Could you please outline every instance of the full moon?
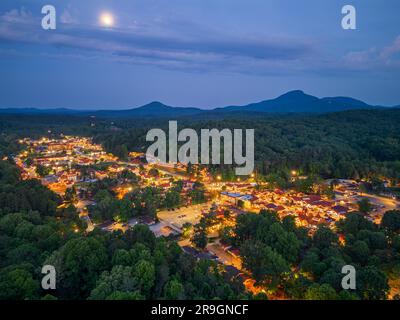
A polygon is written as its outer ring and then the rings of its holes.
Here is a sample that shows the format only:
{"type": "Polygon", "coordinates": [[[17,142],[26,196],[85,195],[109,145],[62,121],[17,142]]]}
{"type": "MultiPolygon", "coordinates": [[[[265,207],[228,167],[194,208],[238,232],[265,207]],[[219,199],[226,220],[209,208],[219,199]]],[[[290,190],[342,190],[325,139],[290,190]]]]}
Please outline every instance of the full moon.
{"type": "Polygon", "coordinates": [[[99,20],[101,25],[107,27],[112,27],[114,24],[114,18],[112,14],[105,12],[101,14],[99,20]]]}

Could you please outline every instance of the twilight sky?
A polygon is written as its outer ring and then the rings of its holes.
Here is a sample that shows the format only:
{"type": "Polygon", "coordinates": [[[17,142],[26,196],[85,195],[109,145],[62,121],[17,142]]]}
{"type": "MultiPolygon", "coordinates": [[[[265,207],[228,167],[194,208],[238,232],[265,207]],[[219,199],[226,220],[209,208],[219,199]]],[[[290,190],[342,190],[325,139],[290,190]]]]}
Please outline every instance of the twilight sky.
{"type": "Polygon", "coordinates": [[[0,107],[35,107],[46,108],[61,107],[87,109],[126,108],[139,106],[157,100],[169,105],[207,108],[245,104],[275,97],[289,90],[300,89],[317,96],[351,96],[373,104],[400,105],[400,0],[295,0],[54,0],[0,0],[0,107]],[[41,7],[47,4],[53,4],[57,10],[57,29],[44,31],[41,27],[41,7]],[[357,30],[343,30],[341,26],[341,8],[348,3],[357,8],[357,30]],[[98,18],[107,11],[114,20],[113,26],[105,26],[98,18]]]}

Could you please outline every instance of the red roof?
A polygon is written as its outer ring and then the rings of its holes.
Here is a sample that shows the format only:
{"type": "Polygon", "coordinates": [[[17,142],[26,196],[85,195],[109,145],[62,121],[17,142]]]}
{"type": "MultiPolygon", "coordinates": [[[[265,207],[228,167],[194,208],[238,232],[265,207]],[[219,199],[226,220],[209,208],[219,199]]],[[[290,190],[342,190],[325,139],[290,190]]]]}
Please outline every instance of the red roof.
{"type": "Polygon", "coordinates": [[[327,201],[321,200],[322,201],[318,201],[314,202],[314,205],[317,205],[325,207],[329,207],[333,204],[327,201]]]}
{"type": "Polygon", "coordinates": [[[349,210],[349,208],[343,206],[337,205],[339,206],[335,206],[331,208],[336,212],[340,214],[347,213],[349,210]]]}

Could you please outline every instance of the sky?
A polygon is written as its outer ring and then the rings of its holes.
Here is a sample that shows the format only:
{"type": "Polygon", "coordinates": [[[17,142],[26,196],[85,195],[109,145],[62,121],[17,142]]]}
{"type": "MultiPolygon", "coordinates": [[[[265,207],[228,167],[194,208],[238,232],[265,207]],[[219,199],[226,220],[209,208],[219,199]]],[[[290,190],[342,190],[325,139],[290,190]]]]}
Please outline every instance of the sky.
{"type": "Polygon", "coordinates": [[[173,106],[211,108],[233,105],[241,105],[273,98],[291,90],[299,89],[318,97],[335,96],[350,96],[375,105],[400,105],[400,0],[327,0],[84,0],[0,0],[0,107],[19,107],[93,109],[124,109],[140,106],[155,100],[173,106]],[[343,5],[351,4],[356,8],[357,30],[344,30],[341,25],[343,5]],[[43,30],[42,25],[42,7],[49,4],[56,8],[57,25],[55,30],[43,30]]]}

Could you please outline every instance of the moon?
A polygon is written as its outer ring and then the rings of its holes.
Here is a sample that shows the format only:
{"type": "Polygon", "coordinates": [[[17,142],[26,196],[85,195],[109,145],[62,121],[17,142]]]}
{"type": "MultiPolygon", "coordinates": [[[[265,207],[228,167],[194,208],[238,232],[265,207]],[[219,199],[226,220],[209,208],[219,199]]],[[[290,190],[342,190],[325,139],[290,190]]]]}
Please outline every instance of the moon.
{"type": "Polygon", "coordinates": [[[99,20],[101,25],[105,27],[110,27],[114,26],[114,18],[112,14],[108,12],[104,12],[100,14],[99,20]]]}

